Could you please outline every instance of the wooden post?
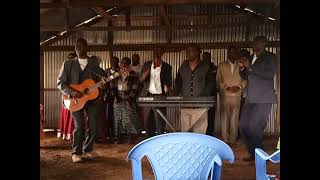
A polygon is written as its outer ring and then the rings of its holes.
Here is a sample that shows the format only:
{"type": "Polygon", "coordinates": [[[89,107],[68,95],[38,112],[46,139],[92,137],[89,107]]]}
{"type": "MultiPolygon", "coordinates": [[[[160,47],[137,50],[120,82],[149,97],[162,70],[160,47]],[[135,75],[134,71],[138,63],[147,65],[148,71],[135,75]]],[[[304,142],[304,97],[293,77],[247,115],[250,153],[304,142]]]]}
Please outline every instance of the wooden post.
{"type": "Polygon", "coordinates": [[[130,8],[127,8],[125,11],[125,17],[126,27],[130,27],[131,26],[130,13],[130,8]]]}
{"type": "Polygon", "coordinates": [[[44,105],[44,52],[42,51],[40,51],[40,103],[44,105]]]}
{"type": "MultiPolygon", "coordinates": [[[[165,5],[161,5],[160,7],[160,11],[162,22],[161,20],[162,25],[164,24],[167,26],[165,27],[170,27],[171,25],[170,19],[168,17],[167,7],[165,5]]],[[[171,29],[167,29],[166,32],[167,43],[169,43],[170,44],[172,40],[172,31],[171,29]]]]}
{"type": "Polygon", "coordinates": [[[280,52],[278,50],[280,48],[277,48],[277,52],[276,51],[277,59],[277,66],[276,77],[277,91],[276,96],[277,94],[277,107],[276,111],[275,126],[275,132],[280,132],[280,52]]]}
{"type": "MultiPolygon", "coordinates": [[[[112,46],[113,44],[113,31],[108,31],[108,45],[112,46]]],[[[110,63],[113,56],[113,50],[110,50],[109,55],[110,57],[109,66],[110,68],[110,63]]],[[[111,27],[113,26],[112,21],[112,19],[108,20],[108,26],[112,26],[111,27]]]]}

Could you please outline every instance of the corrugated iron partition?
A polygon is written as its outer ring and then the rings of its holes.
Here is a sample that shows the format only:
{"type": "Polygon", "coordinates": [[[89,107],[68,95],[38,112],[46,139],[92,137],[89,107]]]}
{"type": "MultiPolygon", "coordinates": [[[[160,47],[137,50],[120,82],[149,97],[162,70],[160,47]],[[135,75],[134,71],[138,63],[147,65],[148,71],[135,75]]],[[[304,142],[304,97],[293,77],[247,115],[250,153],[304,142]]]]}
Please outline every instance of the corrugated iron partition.
{"type": "Polygon", "coordinates": [[[60,93],[56,87],[57,76],[58,76],[60,68],[63,62],[66,58],[69,52],[44,52],[44,111],[46,123],[45,122],[44,128],[56,129],[58,125],[59,114],[61,106],[61,97],[60,93]]]}
{"type": "MultiPolygon", "coordinates": [[[[44,128],[57,128],[61,103],[61,97],[60,93],[56,88],[56,80],[61,66],[64,60],[69,52],[44,52],[45,79],[44,86],[45,90],[44,94],[45,116],[47,122],[44,128]]],[[[177,52],[165,53],[163,56],[163,60],[168,63],[173,67],[172,76],[174,80],[179,67],[186,58],[186,51],[181,52],[177,52]]],[[[141,59],[141,63],[151,60],[153,55],[152,51],[114,51],[113,55],[120,58],[127,57],[131,58],[133,54],[139,54],[141,59]]],[[[226,60],[226,49],[204,49],[203,52],[209,52],[212,54],[212,58],[213,62],[217,65],[221,62],[226,60]]],[[[101,67],[105,69],[109,67],[110,59],[109,52],[99,51],[97,52],[89,52],[90,55],[95,55],[101,58],[102,62],[101,67]]],[[[274,132],[275,123],[274,123],[277,116],[277,105],[274,105],[266,128],[266,132],[274,132]]],[[[178,120],[179,115],[175,109],[168,109],[168,118],[179,130],[180,124],[178,120]]],[[[219,114],[220,106],[218,106],[216,116],[215,126],[215,130],[220,131],[220,125],[219,114]]],[[[276,54],[277,48],[267,48],[276,54]]],[[[275,87],[277,90],[277,83],[275,83],[275,87]]],[[[251,49],[248,50],[252,51],[251,49]]]]}
{"type": "MultiPolygon", "coordinates": [[[[235,10],[223,5],[180,5],[169,7],[169,14],[186,14],[195,15],[198,17],[178,18],[171,19],[172,25],[190,25],[201,24],[205,25],[210,24],[229,23],[233,24],[242,23],[241,25],[235,26],[220,27],[209,29],[204,29],[172,30],[172,43],[186,43],[225,42],[241,42],[246,40],[245,37],[247,29],[246,24],[247,18],[240,14],[235,14],[235,10]]],[[[56,80],[60,67],[68,52],[44,52],[45,73],[45,107],[47,123],[45,128],[56,128],[58,120],[61,100],[58,90],[51,91],[50,88],[56,89],[56,80]]],[[[130,31],[114,31],[113,44],[138,44],[145,43],[149,44],[166,42],[166,32],[163,30],[134,30],[130,31]]],[[[61,41],[55,43],[54,46],[67,45],[73,45],[77,38],[81,37],[86,38],[89,44],[107,44],[107,31],[94,32],[77,32],[61,41]]],[[[268,23],[261,25],[257,25],[251,24],[248,37],[251,41],[255,35],[265,35],[270,41],[280,41],[280,28],[273,23],[268,23]]],[[[179,52],[165,53],[163,59],[173,67],[173,77],[174,79],[180,65],[186,58],[185,51],[179,52]]],[[[159,7],[146,6],[144,7],[135,7],[130,9],[131,16],[159,16],[159,7]]],[[[142,64],[144,61],[152,59],[152,51],[114,51],[112,55],[120,58],[127,57],[131,58],[134,53],[140,54],[142,64]]],[[[279,130],[279,107],[274,105],[265,132],[274,132],[279,130]]],[[[209,51],[212,55],[213,61],[216,65],[226,60],[226,49],[206,49],[202,51],[209,51]]],[[[160,19],[139,19],[131,18],[131,26],[160,26],[160,19]]],[[[105,68],[109,67],[110,59],[109,52],[98,51],[89,53],[99,56],[102,60],[101,67],[105,68]]],[[[175,110],[170,110],[168,114],[170,120],[178,127],[180,127],[178,120],[178,113],[175,113],[175,110]]],[[[113,26],[125,26],[125,21],[117,19],[113,22],[113,26]]],[[[220,125],[219,118],[219,113],[216,113],[215,129],[218,130],[220,125]]],[[[281,48],[270,47],[269,50],[279,55],[281,48]]],[[[92,26],[108,26],[107,19],[92,26]]],[[[276,82],[275,83],[276,89],[279,89],[276,82]]],[[[252,53],[252,49],[247,49],[252,53]]]]}

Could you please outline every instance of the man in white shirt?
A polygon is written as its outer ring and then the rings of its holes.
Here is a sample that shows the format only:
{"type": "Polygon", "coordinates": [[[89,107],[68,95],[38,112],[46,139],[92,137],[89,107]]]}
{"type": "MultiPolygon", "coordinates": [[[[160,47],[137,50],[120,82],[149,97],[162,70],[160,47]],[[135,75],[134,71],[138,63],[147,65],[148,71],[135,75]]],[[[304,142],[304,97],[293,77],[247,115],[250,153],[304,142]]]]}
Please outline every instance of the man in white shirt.
{"type": "Polygon", "coordinates": [[[217,83],[219,87],[221,103],[221,122],[222,138],[224,142],[229,143],[235,143],[237,139],[238,135],[239,114],[240,110],[241,93],[246,84],[246,80],[242,79],[239,73],[239,63],[238,65],[239,52],[238,48],[234,47],[229,47],[227,56],[228,60],[219,64],[218,68],[217,77],[217,83]]]}
{"type": "MultiPolygon", "coordinates": [[[[168,95],[169,91],[171,90],[172,82],[172,67],[167,63],[162,61],[161,57],[162,55],[162,50],[157,47],[154,51],[154,60],[148,61],[144,63],[142,76],[141,74],[139,81],[143,83],[143,87],[140,96],[164,96],[168,95]]],[[[154,113],[150,108],[144,107],[144,124],[146,132],[149,137],[155,136],[157,134],[161,134],[163,130],[162,125],[163,127],[163,121],[159,115],[154,113]]],[[[160,110],[165,114],[165,107],[160,110]]]]}

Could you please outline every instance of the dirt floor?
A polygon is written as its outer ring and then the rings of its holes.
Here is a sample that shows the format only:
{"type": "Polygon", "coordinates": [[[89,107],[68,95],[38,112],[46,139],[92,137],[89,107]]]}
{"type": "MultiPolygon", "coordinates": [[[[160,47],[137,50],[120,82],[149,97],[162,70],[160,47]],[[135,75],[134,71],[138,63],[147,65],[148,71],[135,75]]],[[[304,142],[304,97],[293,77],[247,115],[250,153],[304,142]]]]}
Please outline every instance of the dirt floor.
{"type": "MultiPolygon", "coordinates": [[[[113,144],[95,144],[95,151],[98,156],[94,159],[86,161],[82,163],[72,163],[71,158],[71,142],[56,138],[56,134],[51,133],[47,133],[46,138],[40,142],[40,179],[43,180],[127,180],[132,179],[131,172],[131,163],[126,161],[127,154],[134,145],[120,144],[117,145],[113,144]]],[[[255,180],[255,168],[254,164],[241,161],[242,158],[247,155],[244,145],[239,142],[237,146],[232,146],[235,156],[235,164],[229,164],[225,161],[223,165],[222,180],[255,180]]],[[[273,136],[265,136],[265,147],[267,152],[270,153],[275,151],[277,141],[277,137],[273,136]]],[[[143,158],[143,175],[144,179],[154,179],[151,168],[146,158],[143,158]]],[[[280,165],[276,164],[268,163],[267,167],[267,171],[274,172],[280,172],[280,165]]]]}

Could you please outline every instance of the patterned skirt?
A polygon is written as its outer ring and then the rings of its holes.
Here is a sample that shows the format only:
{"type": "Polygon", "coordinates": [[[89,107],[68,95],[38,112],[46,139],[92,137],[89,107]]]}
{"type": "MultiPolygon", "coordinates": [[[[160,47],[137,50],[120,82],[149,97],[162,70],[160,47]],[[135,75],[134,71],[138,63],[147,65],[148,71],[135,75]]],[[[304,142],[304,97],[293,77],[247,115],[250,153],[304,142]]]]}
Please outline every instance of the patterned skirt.
{"type": "Polygon", "coordinates": [[[135,106],[130,109],[127,108],[125,104],[126,103],[121,102],[120,103],[116,103],[114,106],[114,130],[115,136],[117,136],[121,134],[129,135],[133,135],[137,134],[141,132],[140,127],[140,125],[138,119],[137,109],[135,106]]]}

